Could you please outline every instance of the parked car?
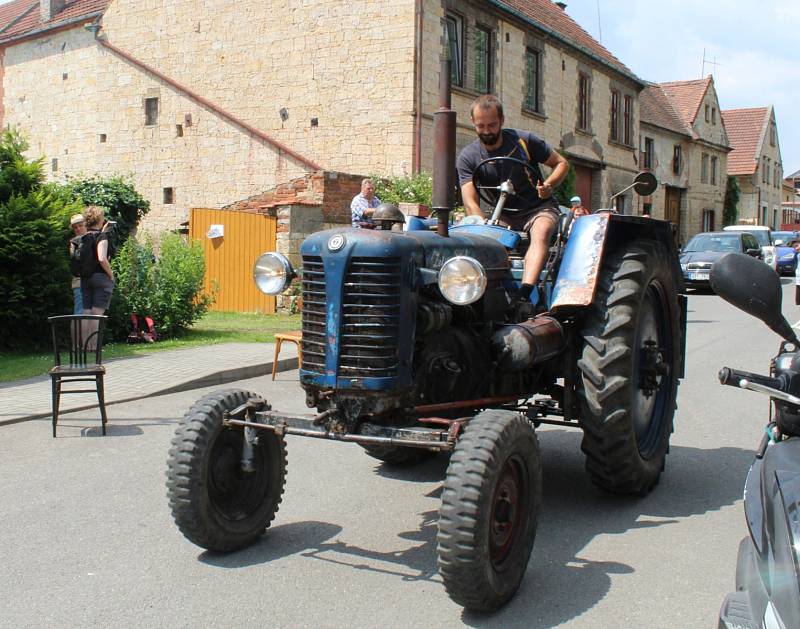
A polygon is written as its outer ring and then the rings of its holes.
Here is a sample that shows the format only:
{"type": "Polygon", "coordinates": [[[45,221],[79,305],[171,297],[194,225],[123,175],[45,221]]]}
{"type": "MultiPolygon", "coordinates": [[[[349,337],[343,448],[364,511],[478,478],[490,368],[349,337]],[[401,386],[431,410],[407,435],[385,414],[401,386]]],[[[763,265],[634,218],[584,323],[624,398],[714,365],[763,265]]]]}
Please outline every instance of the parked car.
{"type": "Polygon", "coordinates": [[[772,234],[773,242],[776,248],[776,256],[777,270],[780,275],[794,275],[797,266],[796,252],[792,246],[789,246],[791,242],[800,240],[800,232],[794,231],[774,231],[772,234]]]}
{"type": "Polygon", "coordinates": [[[724,231],[744,231],[753,234],[758,241],[761,247],[763,255],[763,261],[772,268],[777,271],[777,259],[775,247],[772,237],[772,232],[769,227],[761,225],[733,225],[724,227],[724,231]]]}
{"type": "Polygon", "coordinates": [[[688,287],[705,288],[710,288],[709,278],[712,265],[721,257],[732,252],[744,253],[763,260],[762,248],[752,233],[740,231],[723,231],[721,232],[706,232],[697,234],[691,238],[680,254],[680,266],[682,270],[685,283],[688,287]]]}

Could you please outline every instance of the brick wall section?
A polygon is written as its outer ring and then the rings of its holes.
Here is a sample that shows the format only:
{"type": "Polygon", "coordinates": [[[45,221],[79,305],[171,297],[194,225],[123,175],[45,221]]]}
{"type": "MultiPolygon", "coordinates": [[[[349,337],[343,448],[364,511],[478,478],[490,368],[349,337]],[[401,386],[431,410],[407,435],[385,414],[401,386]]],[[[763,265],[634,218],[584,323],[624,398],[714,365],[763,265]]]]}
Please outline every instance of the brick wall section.
{"type": "MultiPolygon", "coordinates": [[[[229,205],[224,208],[248,212],[275,212],[277,208],[292,206],[307,208],[322,206],[322,216],[326,224],[350,223],[350,205],[353,198],[360,190],[361,181],[365,176],[329,171],[320,171],[303,176],[282,184],[268,191],[229,205]]],[[[280,219],[278,225],[278,233],[282,232],[280,219]]]]}

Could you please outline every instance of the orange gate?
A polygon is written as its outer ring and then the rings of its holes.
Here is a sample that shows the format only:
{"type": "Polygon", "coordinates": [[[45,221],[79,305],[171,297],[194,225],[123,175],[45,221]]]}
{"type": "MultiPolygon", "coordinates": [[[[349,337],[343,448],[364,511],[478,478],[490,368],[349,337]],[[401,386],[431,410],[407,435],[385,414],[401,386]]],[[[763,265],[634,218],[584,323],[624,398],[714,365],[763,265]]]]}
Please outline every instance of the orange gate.
{"type": "Polygon", "coordinates": [[[228,210],[192,208],[190,212],[190,238],[201,242],[204,249],[206,266],[205,287],[208,292],[216,289],[216,300],[210,309],[218,311],[276,313],[276,297],[264,295],[256,287],[252,278],[252,271],[255,260],[263,252],[276,250],[276,219],[265,215],[228,210]],[[211,229],[211,235],[222,233],[219,237],[208,237],[211,229]]]}

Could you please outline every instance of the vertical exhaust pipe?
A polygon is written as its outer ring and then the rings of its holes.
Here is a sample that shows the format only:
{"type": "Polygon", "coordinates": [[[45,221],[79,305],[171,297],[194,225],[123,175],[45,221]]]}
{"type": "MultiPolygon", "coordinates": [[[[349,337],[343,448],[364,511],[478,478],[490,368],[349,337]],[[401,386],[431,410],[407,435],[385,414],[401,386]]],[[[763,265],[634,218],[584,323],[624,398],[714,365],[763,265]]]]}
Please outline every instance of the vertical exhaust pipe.
{"type": "Polygon", "coordinates": [[[440,69],[439,94],[439,109],[433,114],[434,120],[434,148],[432,204],[438,218],[437,233],[444,238],[448,236],[449,215],[454,206],[455,166],[455,152],[456,112],[451,109],[451,60],[443,60],[440,69]]]}

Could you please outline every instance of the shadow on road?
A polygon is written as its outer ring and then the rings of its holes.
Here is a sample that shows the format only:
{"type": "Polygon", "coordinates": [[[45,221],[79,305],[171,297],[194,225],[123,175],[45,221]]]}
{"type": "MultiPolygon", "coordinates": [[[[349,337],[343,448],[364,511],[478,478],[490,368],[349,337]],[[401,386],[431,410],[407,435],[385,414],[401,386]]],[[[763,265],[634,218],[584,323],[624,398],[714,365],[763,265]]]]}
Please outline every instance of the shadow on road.
{"type": "MultiPolygon", "coordinates": [[[[740,499],[744,477],[753,456],[752,451],[729,447],[712,449],[672,446],[661,485],[645,498],[636,498],[606,494],[593,486],[584,471],[578,431],[548,430],[540,433],[544,473],[544,507],[532,558],[519,592],[501,611],[491,615],[462,612],[462,621],[472,627],[553,627],[582,615],[605,597],[611,588],[611,575],[635,573],[633,566],[613,561],[591,561],[581,556],[581,552],[597,535],[619,535],[631,530],[674,525],[680,519],[717,510],[740,499]]],[[[419,544],[399,551],[382,550],[396,546],[394,538],[377,548],[365,548],[332,539],[342,531],[341,527],[325,522],[300,522],[272,527],[258,544],[237,553],[222,555],[206,552],[199,556],[202,562],[228,568],[263,563],[297,553],[349,569],[395,576],[405,581],[441,581],[436,569],[437,509],[421,513],[419,528],[393,534],[419,544]]],[[[416,482],[429,482],[443,478],[449,458],[441,455],[414,468],[379,465],[375,472],[389,479],[416,482]]],[[[387,535],[391,535],[391,522],[383,522],[387,535]]],[[[438,499],[440,486],[427,495],[438,499]]]]}

